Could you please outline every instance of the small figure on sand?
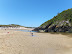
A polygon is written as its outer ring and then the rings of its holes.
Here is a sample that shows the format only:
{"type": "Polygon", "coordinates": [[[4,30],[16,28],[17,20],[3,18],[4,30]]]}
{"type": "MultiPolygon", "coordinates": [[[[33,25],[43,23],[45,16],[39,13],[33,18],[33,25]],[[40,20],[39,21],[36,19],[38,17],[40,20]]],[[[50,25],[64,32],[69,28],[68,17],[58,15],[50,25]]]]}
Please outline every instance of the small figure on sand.
{"type": "Polygon", "coordinates": [[[33,36],[33,33],[30,34],[33,36]]]}
{"type": "Polygon", "coordinates": [[[33,37],[33,34],[30,30],[30,32],[33,37]]]}
{"type": "Polygon", "coordinates": [[[8,31],[7,33],[9,33],[8,31]]]}

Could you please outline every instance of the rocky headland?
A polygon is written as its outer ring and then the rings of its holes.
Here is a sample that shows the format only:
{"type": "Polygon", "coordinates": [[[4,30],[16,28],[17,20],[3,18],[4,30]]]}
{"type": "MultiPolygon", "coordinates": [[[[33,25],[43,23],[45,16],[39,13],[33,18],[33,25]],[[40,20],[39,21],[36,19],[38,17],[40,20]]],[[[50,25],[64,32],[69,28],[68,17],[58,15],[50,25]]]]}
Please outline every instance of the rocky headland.
{"type": "Polygon", "coordinates": [[[71,9],[65,10],[60,13],[59,13],[50,20],[47,21],[41,25],[37,28],[34,29],[34,31],[43,32],[72,32],[72,7],[71,9]]]}

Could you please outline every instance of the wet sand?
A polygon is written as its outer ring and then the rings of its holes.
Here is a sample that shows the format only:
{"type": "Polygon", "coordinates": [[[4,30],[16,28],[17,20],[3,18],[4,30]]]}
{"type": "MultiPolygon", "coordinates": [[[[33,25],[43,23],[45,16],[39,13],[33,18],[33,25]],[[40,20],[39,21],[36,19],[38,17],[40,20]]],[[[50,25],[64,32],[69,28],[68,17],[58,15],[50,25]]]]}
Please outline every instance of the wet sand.
{"type": "Polygon", "coordinates": [[[15,31],[13,30],[0,30],[0,54],[72,54],[72,37],[69,37],[65,35],[60,34],[56,34],[44,33],[34,33],[36,32],[32,33],[35,35],[33,36],[32,37],[30,32],[15,31]]]}

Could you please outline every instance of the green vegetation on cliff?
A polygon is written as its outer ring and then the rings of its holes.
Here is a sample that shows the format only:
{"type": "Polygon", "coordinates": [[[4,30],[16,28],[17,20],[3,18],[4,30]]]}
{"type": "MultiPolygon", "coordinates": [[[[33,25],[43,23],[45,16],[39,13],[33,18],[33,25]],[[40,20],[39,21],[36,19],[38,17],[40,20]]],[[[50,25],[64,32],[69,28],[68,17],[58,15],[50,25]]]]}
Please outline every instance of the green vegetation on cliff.
{"type": "Polygon", "coordinates": [[[62,11],[64,12],[59,13],[50,20],[49,20],[44,23],[39,27],[34,29],[34,31],[38,31],[49,32],[72,32],[72,8],[70,9],[62,11]]]}
{"type": "Polygon", "coordinates": [[[56,25],[61,26],[59,25],[63,26],[61,25],[67,25],[72,26],[72,8],[70,9],[62,11],[64,12],[58,13],[58,15],[53,17],[52,19],[47,21],[40,26],[40,27],[44,27],[43,28],[49,24],[51,24],[52,27],[52,25],[56,25]]]}

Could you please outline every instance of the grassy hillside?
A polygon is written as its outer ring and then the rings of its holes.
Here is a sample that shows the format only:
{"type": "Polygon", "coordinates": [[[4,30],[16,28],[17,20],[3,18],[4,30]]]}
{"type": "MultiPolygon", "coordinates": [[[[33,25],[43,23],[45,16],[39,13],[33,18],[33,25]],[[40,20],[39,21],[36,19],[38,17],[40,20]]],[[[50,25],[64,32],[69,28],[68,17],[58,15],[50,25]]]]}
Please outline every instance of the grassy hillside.
{"type": "MultiPolygon", "coordinates": [[[[65,10],[57,15],[58,16],[55,16],[50,20],[47,21],[40,26],[40,27],[44,27],[43,28],[49,24],[54,24],[58,25],[59,23],[60,22],[65,21],[69,21],[71,25],[68,26],[72,26],[72,7],[71,9],[65,10]]],[[[64,23],[65,23],[66,22],[64,22],[64,23]]]]}
{"type": "Polygon", "coordinates": [[[7,25],[0,25],[0,27],[23,27],[20,25],[14,24],[11,24],[7,25]]]}

